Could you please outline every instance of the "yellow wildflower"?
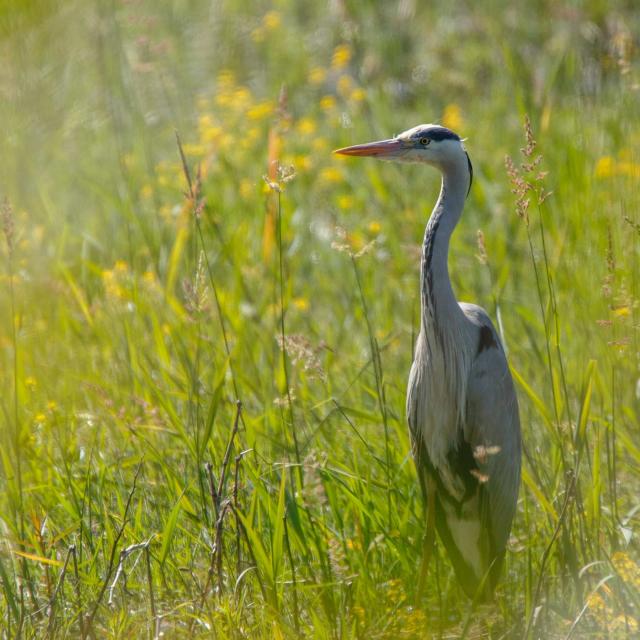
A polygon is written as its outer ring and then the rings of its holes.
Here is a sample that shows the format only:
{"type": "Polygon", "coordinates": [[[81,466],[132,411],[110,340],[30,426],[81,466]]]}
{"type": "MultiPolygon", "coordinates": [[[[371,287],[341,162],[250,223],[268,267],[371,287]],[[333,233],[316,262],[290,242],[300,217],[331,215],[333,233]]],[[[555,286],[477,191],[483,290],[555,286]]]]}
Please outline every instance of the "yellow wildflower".
{"type": "Polygon", "coordinates": [[[221,135],[217,143],[219,149],[223,150],[233,146],[234,142],[233,136],[227,133],[221,135]]]}
{"type": "Polygon", "coordinates": [[[241,198],[246,200],[250,199],[255,192],[255,187],[252,181],[248,178],[244,178],[240,180],[239,190],[241,198]]]}
{"type": "Polygon", "coordinates": [[[239,110],[244,110],[248,107],[251,102],[251,93],[247,87],[241,86],[236,89],[233,93],[231,102],[232,106],[239,110]]]}
{"type": "Polygon", "coordinates": [[[276,29],[281,23],[281,15],[276,11],[272,10],[265,14],[263,18],[263,24],[266,29],[271,30],[276,29]]]}
{"type": "Polygon", "coordinates": [[[351,610],[353,615],[360,624],[363,625],[365,621],[365,612],[363,608],[359,606],[353,606],[351,610]]]}
{"type": "Polygon", "coordinates": [[[232,103],[232,94],[227,92],[222,92],[217,94],[215,98],[215,102],[217,106],[224,108],[230,107],[232,103]]]}
{"type": "Polygon", "coordinates": [[[334,167],[325,167],[320,173],[319,177],[321,181],[332,183],[338,183],[343,180],[343,176],[342,172],[338,169],[334,167]]]}
{"type": "Polygon", "coordinates": [[[246,131],[244,136],[240,141],[242,148],[247,149],[251,149],[260,135],[260,130],[256,127],[252,127],[246,131]]]}
{"type": "Polygon", "coordinates": [[[312,85],[319,85],[323,83],[326,79],[327,73],[325,69],[321,67],[315,67],[310,70],[308,78],[312,85]]]}
{"type": "Polygon", "coordinates": [[[369,231],[373,234],[379,234],[381,230],[381,226],[379,222],[377,221],[371,221],[368,226],[369,231]]]}
{"type": "MultiPolygon", "coordinates": [[[[328,147],[328,142],[325,138],[319,137],[315,137],[312,142],[312,147],[315,152],[320,153],[324,152],[328,147]]],[[[337,156],[341,158],[343,156],[337,156]]]]}
{"type": "Polygon", "coordinates": [[[223,133],[223,129],[221,127],[212,125],[205,128],[201,128],[200,133],[200,137],[203,143],[213,143],[217,141],[222,137],[223,133]]]}
{"type": "Polygon", "coordinates": [[[40,412],[35,415],[34,420],[36,423],[43,424],[46,420],[46,416],[44,413],[40,412]]]}
{"type": "Polygon", "coordinates": [[[597,161],[595,169],[595,176],[599,178],[605,178],[613,176],[615,172],[615,160],[610,156],[603,156],[597,161]]]}
{"type": "Polygon", "coordinates": [[[625,552],[618,551],[612,555],[612,563],[620,576],[626,583],[640,590],[640,568],[636,562],[625,552]]]}
{"type": "Polygon", "coordinates": [[[321,98],[320,103],[320,107],[324,110],[328,111],[333,109],[336,105],[336,101],[334,96],[326,95],[321,98]]]}
{"type": "Polygon", "coordinates": [[[338,78],[337,85],[337,89],[339,93],[343,96],[347,96],[351,91],[353,83],[352,79],[349,75],[343,74],[338,78]]]}
{"type": "Polygon", "coordinates": [[[596,592],[589,595],[587,601],[588,607],[592,615],[598,620],[603,621],[609,616],[609,610],[604,600],[600,594],[596,592]]]}
{"type": "Polygon", "coordinates": [[[33,389],[37,386],[37,382],[34,376],[27,376],[24,381],[24,385],[29,389],[33,389]]]}
{"type": "Polygon", "coordinates": [[[354,88],[349,97],[352,101],[357,102],[361,102],[365,100],[366,96],[366,92],[361,88],[354,88]]]}
{"type": "Polygon", "coordinates": [[[260,43],[264,41],[265,37],[265,29],[262,27],[256,27],[251,33],[251,37],[252,41],[256,43],[260,43]]]}
{"type": "Polygon", "coordinates": [[[309,308],[309,302],[306,298],[302,297],[298,297],[293,299],[293,304],[298,310],[303,311],[307,311],[309,308]]]}
{"type": "Polygon", "coordinates": [[[200,131],[205,130],[208,128],[213,126],[213,119],[211,115],[207,113],[200,116],[198,120],[198,127],[200,131]]]}
{"type": "Polygon", "coordinates": [[[337,200],[338,207],[343,210],[347,210],[353,208],[354,202],[352,196],[348,195],[340,195],[337,200]]]}
{"type": "Polygon", "coordinates": [[[206,149],[204,145],[200,144],[183,144],[183,150],[186,156],[201,157],[205,155],[206,149]]]}
{"type": "Polygon", "coordinates": [[[219,74],[217,78],[217,84],[220,89],[225,89],[227,90],[231,88],[235,85],[235,78],[234,73],[230,70],[222,70],[219,74]]]}
{"type": "Polygon", "coordinates": [[[155,272],[148,270],[143,273],[142,278],[144,282],[150,285],[155,285],[157,282],[156,276],[155,272]]]}
{"type": "MultiPolygon", "coordinates": [[[[350,242],[352,250],[356,252],[360,251],[365,245],[365,240],[361,233],[356,230],[350,237],[350,242]]],[[[384,337],[384,333],[380,330],[379,330],[381,334],[380,338],[384,337]]]]}
{"type": "Polygon", "coordinates": [[[311,168],[313,164],[312,160],[309,155],[300,154],[293,157],[293,163],[292,163],[297,171],[307,171],[311,168]]]}
{"type": "Polygon", "coordinates": [[[627,634],[638,632],[639,625],[638,620],[629,615],[616,615],[611,621],[607,629],[611,632],[620,632],[626,635],[623,637],[628,637],[627,634]]]}
{"type": "Polygon", "coordinates": [[[47,410],[51,412],[52,412],[56,411],[57,407],[57,403],[55,401],[51,400],[47,402],[47,410]]]}
{"type": "Polygon", "coordinates": [[[316,130],[316,123],[312,118],[308,117],[304,117],[299,120],[296,126],[297,132],[302,135],[309,135],[313,134],[316,130]]]}
{"type": "Polygon", "coordinates": [[[617,171],[618,175],[622,175],[636,178],[640,177],[640,164],[629,162],[617,162],[617,171]]]}
{"type": "Polygon", "coordinates": [[[461,130],[464,126],[461,109],[457,104],[451,103],[445,107],[442,121],[444,126],[457,132],[461,130]]]}
{"type": "Polygon", "coordinates": [[[332,67],[335,69],[341,69],[347,66],[351,59],[352,55],[351,49],[348,44],[341,44],[336,47],[333,54],[332,61],[332,67]]]}
{"type": "Polygon", "coordinates": [[[392,579],[387,582],[386,587],[387,596],[391,601],[396,602],[404,600],[404,591],[402,587],[402,582],[398,579],[392,579]]]}
{"type": "Polygon", "coordinates": [[[123,273],[126,273],[129,269],[127,262],[123,260],[117,260],[114,266],[115,271],[123,273]]]}
{"type": "Polygon", "coordinates": [[[102,273],[102,277],[107,297],[116,298],[120,299],[124,297],[124,292],[118,281],[115,270],[104,270],[102,273]]]}
{"type": "Polygon", "coordinates": [[[149,184],[144,184],[140,191],[140,194],[143,199],[151,199],[151,198],[153,194],[153,189],[151,185],[149,184]]]}
{"type": "Polygon", "coordinates": [[[411,636],[424,634],[424,629],[429,627],[429,622],[423,609],[415,608],[407,608],[404,623],[404,631],[411,636]]]}
{"type": "Polygon", "coordinates": [[[272,101],[265,101],[256,104],[250,108],[247,112],[247,117],[252,120],[260,120],[272,115],[274,108],[272,101]]]}

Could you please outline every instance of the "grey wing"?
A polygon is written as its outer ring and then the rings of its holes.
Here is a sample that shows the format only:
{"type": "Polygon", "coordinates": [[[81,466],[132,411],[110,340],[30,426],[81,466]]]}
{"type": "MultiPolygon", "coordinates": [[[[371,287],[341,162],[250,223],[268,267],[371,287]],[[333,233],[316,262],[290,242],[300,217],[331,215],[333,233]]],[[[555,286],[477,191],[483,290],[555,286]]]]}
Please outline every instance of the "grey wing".
{"type": "Polygon", "coordinates": [[[503,349],[489,318],[485,316],[480,327],[478,351],[472,367],[468,384],[464,438],[471,446],[485,493],[484,516],[490,529],[491,555],[500,556],[504,551],[515,512],[520,481],[521,455],[520,425],[516,393],[503,349]]]}

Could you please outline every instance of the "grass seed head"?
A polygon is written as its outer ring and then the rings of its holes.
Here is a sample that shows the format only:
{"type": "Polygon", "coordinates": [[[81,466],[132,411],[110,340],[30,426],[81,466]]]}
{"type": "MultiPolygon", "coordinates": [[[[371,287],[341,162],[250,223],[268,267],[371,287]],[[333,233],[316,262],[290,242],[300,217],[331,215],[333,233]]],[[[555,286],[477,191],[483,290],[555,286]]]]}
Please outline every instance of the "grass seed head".
{"type": "Polygon", "coordinates": [[[323,348],[323,345],[316,347],[304,336],[300,334],[293,334],[284,336],[284,343],[280,334],[276,338],[280,349],[286,351],[294,365],[301,364],[305,373],[308,378],[318,378],[323,381],[326,380],[326,374],[320,362],[318,355],[318,351],[323,348]]]}
{"type": "Polygon", "coordinates": [[[538,206],[542,205],[552,192],[546,191],[544,187],[544,180],[549,173],[538,169],[544,156],[535,153],[537,143],[534,137],[529,117],[525,116],[524,128],[526,145],[520,150],[524,160],[517,167],[511,156],[505,155],[505,166],[512,185],[511,191],[516,197],[516,214],[524,220],[527,226],[529,225],[529,216],[528,212],[531,202],[530,193],[535,196],[538,206]]]}
{"type": "Polygon", "coordinates": [[[488,257],[486,249],[485,239],[484,234],[481,230],[477,230],[477,240],[478,252],[476,256],[479,262],[485,266],[488,262],[488,257]]]}
{"type": "Polygon", "coordinates": [[[206,270],[204,252],[201,251],[199,257],[197,266],[192,281],[186,280],[182,283],[185,296],[185,306],[192,319],[194,319],[207,313],[209,309],[208,296],[208,287],[206,279],[206,270]]]}

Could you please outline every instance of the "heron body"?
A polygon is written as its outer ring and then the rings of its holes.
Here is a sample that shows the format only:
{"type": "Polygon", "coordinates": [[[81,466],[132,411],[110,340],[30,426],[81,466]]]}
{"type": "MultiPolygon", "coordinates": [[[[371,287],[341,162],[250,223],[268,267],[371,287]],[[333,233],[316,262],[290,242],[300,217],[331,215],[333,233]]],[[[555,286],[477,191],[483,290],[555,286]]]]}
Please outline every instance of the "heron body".
{"type": "Polygon", "coordinates": [[[440,194],[426,227],[422,249],[420,288],[421,322],[408,384],[406,407],[414,457],[431,521],[426,526],[436,529],[450,557],[456,574],[465,592],[471,597],[489,598],[498,579],[516,505],[520,480],[521,443],[517,398],[501,341],[487,313],[476,305],[456,302],[448,272],[448,253],[450,237],[461,215],[473,176],[471,163],[460,138],[450,130],[437,125],[419,125],[392,139],[340,149],[338,153],[357,156],[373,156],[380,159],[429,164],[443,173],[440,194]]]}

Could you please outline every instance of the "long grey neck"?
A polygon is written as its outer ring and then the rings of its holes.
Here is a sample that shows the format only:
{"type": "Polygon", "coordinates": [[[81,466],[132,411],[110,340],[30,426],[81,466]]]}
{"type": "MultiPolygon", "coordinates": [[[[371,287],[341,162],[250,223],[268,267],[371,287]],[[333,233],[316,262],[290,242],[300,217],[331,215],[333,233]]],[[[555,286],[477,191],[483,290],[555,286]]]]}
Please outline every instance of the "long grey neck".
{"type": "Polygon", "coordinates": [[[439,197],[428,222],[424,235],[421,266],[421,284],[422,328],[428,332],[429,327],[438,329],[464,316],[455,298],[449,277],[447,260],[450,237],[461,215],[469,185],[470,178],[465,157],[465,162],[452,164],[442,168],[442,183],[439,197]]]}

